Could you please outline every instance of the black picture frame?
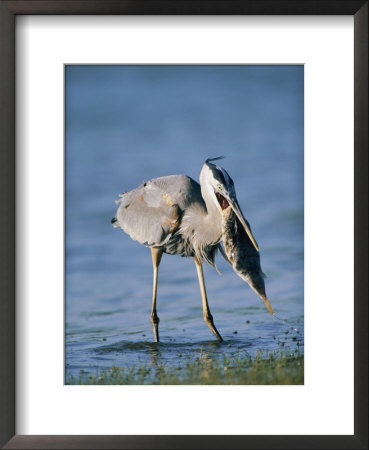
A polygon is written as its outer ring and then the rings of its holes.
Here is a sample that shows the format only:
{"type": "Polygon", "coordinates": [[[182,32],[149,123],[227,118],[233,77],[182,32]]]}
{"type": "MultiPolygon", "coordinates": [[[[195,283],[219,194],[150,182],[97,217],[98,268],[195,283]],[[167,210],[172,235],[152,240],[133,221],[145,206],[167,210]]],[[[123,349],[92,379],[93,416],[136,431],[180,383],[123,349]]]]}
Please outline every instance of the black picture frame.
{"type": "Polygon", "coordinates": [[[107,448],[112,449],[221,449],[293,449],[368,449],[368,443],[368,1],[362,0],[152,0],[12,0],[0,2],[0,238],[0,445],[7,449],[83,449],[107,448]],[[355,80],[354,99],[355,103],[354,158],[355,171],[354,228],[354,265],[355,348],[354,381],[354,436],[303,436],[299,435],[279,436],[251,436],[247,435],[227,436],[136,436],[132,435],[112,436],[15,436],[15,297],[16,289],[15,266],[15,107],[15,16],[21,14],[119,14],[130,15],[134,14],[163,15],[175,14],[198,15],[266,15],[354,15],[354,42],[355,80]]]}

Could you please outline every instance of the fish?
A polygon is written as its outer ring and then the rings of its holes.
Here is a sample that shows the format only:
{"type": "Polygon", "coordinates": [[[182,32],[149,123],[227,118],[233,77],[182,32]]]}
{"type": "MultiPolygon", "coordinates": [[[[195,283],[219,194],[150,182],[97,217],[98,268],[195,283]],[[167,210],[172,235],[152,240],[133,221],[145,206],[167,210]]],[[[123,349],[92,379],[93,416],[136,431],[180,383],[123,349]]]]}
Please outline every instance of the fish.
{"type": "MultiPolygon", "coordinates": [[[[274,311],[270,302],[266,295],[264,278],[266,277],[261,268],[259,251],[257,250],[247,234],[243,226],[230,206],[222,211],[222,240],[226,256],[233,269],[238,276],[248,283],[253,290],[263,301],[269,313],[274,315],[274,311]]],[[[251,229],[249,224],[246,220],[247,226],[251,229]]]]}

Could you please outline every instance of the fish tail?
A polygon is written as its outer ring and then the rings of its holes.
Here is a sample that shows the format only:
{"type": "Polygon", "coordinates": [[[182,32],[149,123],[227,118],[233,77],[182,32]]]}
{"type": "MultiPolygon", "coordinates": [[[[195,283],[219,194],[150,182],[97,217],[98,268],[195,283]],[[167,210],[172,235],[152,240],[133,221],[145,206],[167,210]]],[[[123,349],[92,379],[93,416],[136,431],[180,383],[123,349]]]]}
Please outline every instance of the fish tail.
{"type": "Polygon", "coordinates": [[[268,311],[271,315],[274,315],[274,311],[270,302],[266,295],[260,295],[260,296],[264,303],[268,311]]]}

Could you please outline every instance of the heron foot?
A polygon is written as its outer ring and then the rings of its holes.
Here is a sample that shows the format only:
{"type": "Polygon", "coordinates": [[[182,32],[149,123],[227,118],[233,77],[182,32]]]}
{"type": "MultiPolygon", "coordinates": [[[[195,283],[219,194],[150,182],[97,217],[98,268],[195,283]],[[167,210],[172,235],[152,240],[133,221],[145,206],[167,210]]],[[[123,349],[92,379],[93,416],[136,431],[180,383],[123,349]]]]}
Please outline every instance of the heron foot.
{"type": "Polygon", "coordinates": [[[151,315],[152,329],[153,327],[154,340],[155,342],[159,342],[159,322],[160,322],[159,318],[156,313],[152,313],[151,315]]]}
{"type": "Polygon", "coordinates": [[[212,315],[209,312],[208,314],[204,315],[204,320],[207,325],[219,341],[220,342],[224,341],[223,340],[223,339],[218,331],[215,326],[214,323],[212,315]]]}

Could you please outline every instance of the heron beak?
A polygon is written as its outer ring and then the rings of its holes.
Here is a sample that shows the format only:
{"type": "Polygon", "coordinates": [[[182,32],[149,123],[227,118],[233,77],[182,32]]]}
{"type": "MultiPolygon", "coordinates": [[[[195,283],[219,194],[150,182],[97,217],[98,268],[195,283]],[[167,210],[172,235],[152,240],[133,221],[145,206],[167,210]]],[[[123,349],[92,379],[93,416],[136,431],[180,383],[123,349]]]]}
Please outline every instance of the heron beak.
{"type": "Polygon", "coordinates": [[[226,198],[229,204],[232,208],[245,230],[249,238],[257,251],[259,251],[259,248],[257,243],[245,218],[244,217],[239,205],[237,199],[226,198]]]}

